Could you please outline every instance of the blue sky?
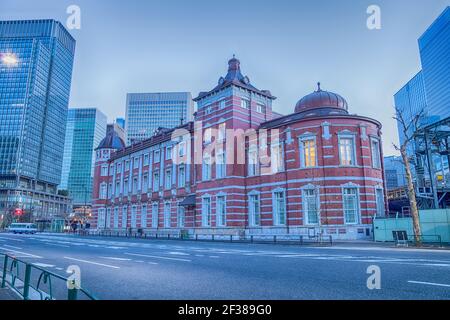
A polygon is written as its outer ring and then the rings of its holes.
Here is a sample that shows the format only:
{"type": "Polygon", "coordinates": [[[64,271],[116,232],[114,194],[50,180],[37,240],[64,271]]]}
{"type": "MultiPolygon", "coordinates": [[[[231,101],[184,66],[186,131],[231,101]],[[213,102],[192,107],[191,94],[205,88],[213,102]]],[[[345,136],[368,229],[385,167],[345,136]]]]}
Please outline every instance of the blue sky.
{"type": "Polygon", "coordinates": [[[166,0],[162,1],[140,0],[117,1],[97,0],[0,0],[0,19],[54,18],[64,23],[67,19],[66,8],[74,4],[81,8],[81,29],[70,31],[77,41],[70,107],[94,106],[101,109],[111,120],[125,114],[126,92],[191,91],[194,96],[215,86],[218,78],[226,73],[228,59],[235,53],[240,60],[242,69],[256,87],[270,90],[278,98],[273,106],[275,110],[284,114],[293,113],[296,101],[315,90],[317,81],[321,81],[323,89],[339,93],[348,100],[350,112],[375,118],[383,123],[384,155],[395,154],[391,144],[398,140],[396,124],[391,118],[393,113],[393,94],[421,69],[417,39],[450,2],[446,0],[266,0],[229,0],[225,1],[205,0],[166,0]],[[367,7],[373,3],[381,7],[382,30],[370,30],[366,27],[367,7]]]}

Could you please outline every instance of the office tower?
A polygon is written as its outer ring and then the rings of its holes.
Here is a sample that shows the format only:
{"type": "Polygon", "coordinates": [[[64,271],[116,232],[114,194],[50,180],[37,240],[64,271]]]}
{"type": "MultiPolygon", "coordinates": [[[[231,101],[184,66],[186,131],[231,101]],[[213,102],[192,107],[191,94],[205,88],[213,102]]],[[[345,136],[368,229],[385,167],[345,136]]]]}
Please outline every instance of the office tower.
{"type": "Polygon", "coordinates": [[[47,216],[66,213],[69,209],[68,198],[57,195],[57,185],[60,184],[67,114],[75,47],[75,41],[61,23],[54,20],[24,20],[22,21],[0,21],[0,211],[8,212],[18,207],[31,211],[34,216],[47,216]]]}
{"type": "Polygon", "coordinates": [[[167,128],[172,128],[192,120],[193,112],[193,103],[191,94],[187,92],[176,92],[168,93],[130,93],[127,95],[125,128],[127,137],[127,146],[135,142],[144,140],[152,136],[155,130],[160,127],[167,128]]]}
{"type": "Polygon", "coordinates": [[[98,146],[100,142],[106,135],[107,119],[106,115],[96,108],[71,108],[68,113],[63,166],[63,172],[61,182],[59,189],[68,191],[69,195],[73,200],[73,205],[75,208],[81,206],[90,205],[91,201],[93,173],[95,157],[94,149],[98,146]]]}

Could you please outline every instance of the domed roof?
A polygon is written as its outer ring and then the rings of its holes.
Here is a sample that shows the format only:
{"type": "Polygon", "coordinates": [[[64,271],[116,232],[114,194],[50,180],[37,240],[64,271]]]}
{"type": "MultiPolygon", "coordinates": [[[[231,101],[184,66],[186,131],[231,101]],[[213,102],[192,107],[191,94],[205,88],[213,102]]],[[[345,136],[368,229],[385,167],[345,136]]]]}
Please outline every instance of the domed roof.
{"type": "Polygon", "coordinates": [[[106,137],[100,142],[98,147],[96,148],[99,149],[112,149],[119,150],[125,148],[125,144],[123,140],[118,135],[115,130],[108,130],[106,137]]]}
{"type": "Polygon", "coordinates": [[[321,90],[319,81],[317,90],[299,100],[295,107],[295,111],[296,113],[309,111],[313,111],[313,109],[339,109],[343,111],[347,112],[348,108],[347,101],[341,96],[335,93],[321,90]]]}

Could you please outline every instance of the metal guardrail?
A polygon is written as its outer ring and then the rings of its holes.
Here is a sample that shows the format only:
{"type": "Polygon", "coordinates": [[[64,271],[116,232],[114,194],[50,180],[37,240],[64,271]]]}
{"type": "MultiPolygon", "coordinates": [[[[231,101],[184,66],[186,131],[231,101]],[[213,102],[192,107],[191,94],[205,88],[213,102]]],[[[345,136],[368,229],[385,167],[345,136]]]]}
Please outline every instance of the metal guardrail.
{"type": "Polygon", "coordinates": [[[27,262],[21,260],[8,254],[0,253],[0,257],[3,257],[1,268],[1,288],[5,288],[7,284],[13,289],[25,300],[81,300],[80,298],[84,298],[83,300],[96,300],[98,299],[83,288],[76,288],[75,284],[75,280],[70,280],[64,277],[27,262]],[[53,287],[56,282],[64,286],[53,287]]]}
{"type": "Polygon", "coordinates": [[[113,237],[136,238],[150,239],[173,240],[204,241],[232,242],[239,243],[284,243],[305,245],[303,244],[333,245],[333,239],[331,235],[324,235],[318,234],[313,236],[303,235],[281,235],[263,234],[246,236],[234,235],[203,233],[198,233],[191,235],[178,231],[173,231],[165,230],[161,232],[137,232],[101,230],[103,231],[87,231],[75,232],[75,234],[83,236],[96,236],[113,237]]]}

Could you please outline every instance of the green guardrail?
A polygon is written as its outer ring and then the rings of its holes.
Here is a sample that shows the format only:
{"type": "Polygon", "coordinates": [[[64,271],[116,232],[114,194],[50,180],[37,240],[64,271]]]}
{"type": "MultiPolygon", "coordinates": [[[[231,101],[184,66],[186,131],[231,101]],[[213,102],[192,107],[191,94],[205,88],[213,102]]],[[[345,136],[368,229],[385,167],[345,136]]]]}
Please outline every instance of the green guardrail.
{"type": "Polygon", "coordinates": [[[0,285],[2,289],[7,285],[15,291],[25,300],[97,300],[97,298],[84,289],[78,286],[75,281],[59,275],[30,263],[26,262],[8,254],[0,253],[0,257],[4,257],[0,268],[2,277],[0,285]]]}

